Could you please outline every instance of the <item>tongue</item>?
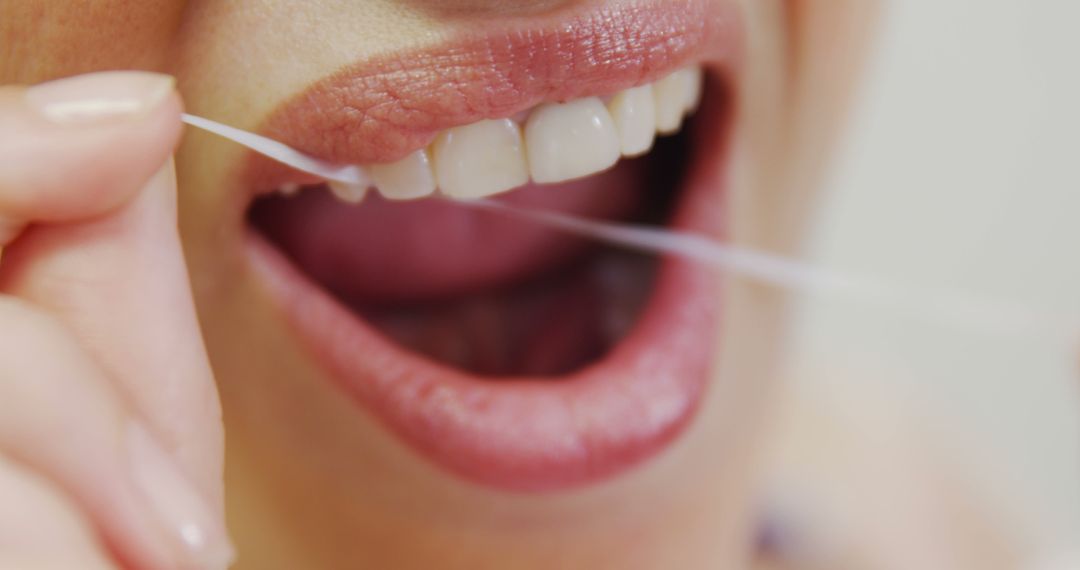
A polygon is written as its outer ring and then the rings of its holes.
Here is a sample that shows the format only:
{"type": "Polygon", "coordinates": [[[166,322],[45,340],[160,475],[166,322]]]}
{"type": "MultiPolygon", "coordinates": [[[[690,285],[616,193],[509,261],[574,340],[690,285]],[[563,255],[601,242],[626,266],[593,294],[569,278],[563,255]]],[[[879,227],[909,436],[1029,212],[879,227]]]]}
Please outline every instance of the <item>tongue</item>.
{"type": "Polygon", "coordinates": [[[407,309],[356,307],[358,311],[385,334],[401,344],[441,362],[487,376],[509,376],[550,377],[565,374],[593,361],[606,352],[627,332],[648,296],[654,265],[652,260],[623,253],[604,251],[590,256],[588,260],[521,285],[438,303],[423,304],[407,309]]]}
{"type": "MultiPolygon", "coordinates": [[[[350,305],[397,305],[455,297],[517,282],[575,259],[587,244],[556,231],[437,199],[408,202],[389,202],[372,193],[360,206],[341,203],[323,189],[310,189],[291,199],[276,195],[258,200],[251,213],[252,222],[309,276],[350,305]]],[[[622,161],[617,168],[599,175],[559,185],[524,187],[498,199],[518,205],[561,211],[589,217],[614,219],[628,216],[641,203],[644,190],[638,161],[622,161]]]]}

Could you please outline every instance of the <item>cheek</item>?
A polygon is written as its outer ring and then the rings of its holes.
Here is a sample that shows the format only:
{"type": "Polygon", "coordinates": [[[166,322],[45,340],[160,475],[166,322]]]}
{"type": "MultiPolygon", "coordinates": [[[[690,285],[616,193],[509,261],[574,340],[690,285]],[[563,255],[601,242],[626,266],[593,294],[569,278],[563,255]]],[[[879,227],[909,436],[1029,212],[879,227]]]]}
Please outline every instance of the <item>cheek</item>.
{"type": "Polygon", "coordinates": [[[859,80],[868,56],[872,51],[881,4],[879,0],[803,0],[793,2],[789,27],[794,73],[791,83],[792,99],[798,110],[793,116],[792,128],[797,130],[793,139],[805,142],[791,151],[798,162],[798,178],[815,184],[822,179],[824,170],[830,162],[837,138],[844,130],[853,98],[857,94],[859,80]]]}
{"type": "Polygon", "coordinates": [[[182,0],[52,0],[35,2],[18,0],[0,3],[0,83],[32,83],[90,71],[121,68],[159,70],[167,65],[167,57],[187,2],[182,0]]]}
{"type": "Polygon", "coordinates": [[[835,139],[841,133],[865,56],[870,52],[880,0],[746,0],[746,12],[750,21],[750,50],[740,102],[745,151],[740,162],[741,182],[733,197],[737,214],[736,233],[747,243],[775,251],[790,252],[798,249],[818,198],[817,188],[829,163],[835,139]]]}

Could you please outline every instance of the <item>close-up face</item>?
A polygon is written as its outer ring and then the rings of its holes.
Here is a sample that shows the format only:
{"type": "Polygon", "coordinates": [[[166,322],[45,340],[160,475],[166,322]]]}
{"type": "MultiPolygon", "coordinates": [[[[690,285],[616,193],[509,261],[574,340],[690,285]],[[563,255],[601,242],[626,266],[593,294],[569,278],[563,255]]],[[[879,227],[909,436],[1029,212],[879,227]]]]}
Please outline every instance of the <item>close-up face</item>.
{"type": "Polygon", "coordinates": [[[129,67],[174,74],[187,112],[269,137],[331,164],[360,167],[371,188],[335,184],[285,167],[211,134],[189,129],[176,155],[181,230],[198,312],[225,415],[227,513],[241,568],[721,568],[740,566],[756,540],[755,462],[788,326],[784,296],[686,260],[628,252],[466,201],[482,197],[524,209],[684,230],[786,255],[798,252],[816,205],[815,187],[840,126],[873,25],[872,2],[853,0],[316,0],[100,0],[93,2],[34,2],[40,9],[0,11],[0,83],[32,83],[88,71],[129,67]]]}

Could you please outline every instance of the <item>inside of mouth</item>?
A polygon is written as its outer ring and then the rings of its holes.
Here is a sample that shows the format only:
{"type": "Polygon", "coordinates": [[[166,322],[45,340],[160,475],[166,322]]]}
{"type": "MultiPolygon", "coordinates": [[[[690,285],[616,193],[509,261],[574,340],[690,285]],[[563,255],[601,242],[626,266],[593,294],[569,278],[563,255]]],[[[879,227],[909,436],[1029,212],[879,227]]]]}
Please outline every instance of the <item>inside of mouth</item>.
{"type": "MultiPolygon", "coordinates": [[[[632,329],[652,292],[659,259],[624,251],[547,228],[437,198],[394,202],[371,194],[359,205],[342,203],[322,186],[312,186],[289,198],[276,193],[256,199],[249,213],[250,223],[313,281],[359,317],[397,343],[433,360],[485,378],[552,378],[564,376],[600,360],[632,329]]],[[[609,171],[567,183],[527,186],[494,198],[517,206],[543,208],[593,218],[663,225],[669,220],[681,189],[692,125],[688,123],[678,136],[659,138],[647,156],[622,160],[609,171]]]]}

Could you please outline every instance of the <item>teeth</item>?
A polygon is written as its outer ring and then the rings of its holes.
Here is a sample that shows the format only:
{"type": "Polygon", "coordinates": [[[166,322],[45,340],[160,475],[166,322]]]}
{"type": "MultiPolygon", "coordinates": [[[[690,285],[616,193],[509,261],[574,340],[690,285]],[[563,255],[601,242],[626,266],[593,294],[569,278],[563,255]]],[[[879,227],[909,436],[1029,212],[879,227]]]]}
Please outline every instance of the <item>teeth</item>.
{"type": "Polygon", "coordinates": [[[601,171],[616,163],[620,155],[620,143],[618,134],[611,116],[599,98],[589,97],[561,104],[544,104],[535,109],[529,117],[525,130],[526,147],[532,179],[539,183],[555,183],[585,176],[601,171]]]}
{"type": "Polygon", "coordinates": [[[654,141],[656,129],[655,110],[653,91],[651,85],[644,85],[623,91],[615,95],[607,106],[619,134],[621,153],[626,156],[637,156],[645,153],[650,150],[654,141]]]}
{"type": "Polygon", "coordinates": [[[367,170],[370,174],[376,187],[384,197],[394,200],[403,200],[423,198],[433,193],[436,188],[435,178],[430,164],[430,160],[426,150],[421,149],[398,161],[390,164],[378,164],[369,166],[367,170]]]}
{"type": "Polygon", "coordinates": [[[295,195],[300,192],[301,187],[298,183],[286,183],[281,186],[277,191],[283,195],[290,197],[295,195]]]}
{"type": "Polygon", "coordinates": [[[662,134],[670,134],[678,131],[689,102],[693,100],[693,76],[684,70],[680,70],[658,81],[654,86],[654,96],[657,131],[662,134]]]}
{"type": "MultiPolygon", "coordinates": [[[[440,188],[443,194],[460,199],[476,199],[496,194],[527,184],[530,178],[536,183],[555,183],[590,175],[611,167],[622,156],[638,156],[651,150],[657,134],[671,134],[679,130],[684,117],[697,109],[703,93],[703,72],[699,66],[677,70],[652,84],[634,87],[615,94],[606,105],[598,97],[587,97],[564,103],[548,103],[506,119],[486,120],[449,129],[439,134],[429,149],[421,149],[394,163],[365,165],[360,167],[369,174],[374,186],[388,200],[408,200],[428,197],[440,188]],[[520,123],[525,123],[523,135],[520,123]]],[[[330,183],[331,191],[342,200],[355,203],[363,199],[369,188],[330,183]]],[[[295,194],[299,186],[283,185],[278,191],[286,195],[295,194]]]]}
{"type": "Polygon", "coordinates": [[[684,110],[686,114],[691,114],[696,111],[701,101],[703,93],[703,70],[699,67],[695,67],[682,70],[678,73],[686,74],[687,90],[687,97],[684,110]]]}
{"type": "Polygon", "coordinates": [[[332,193],[339,199],[345,202],[356,204],[362,202],[368,190],[367,186],[359,186],[346,184],[338,182],[330,181],[328,185],[332,193]]]}
{"type": "Polygon", "coordinates": [[[470,125],[450,129],[439,135],[434,144],[435,170],[439,188],[446,194],[455,198],[471,199],[484,197],[520,186],[528,182],[528,174],[520,129],[511,119],[484,120],[470,125]]]}

